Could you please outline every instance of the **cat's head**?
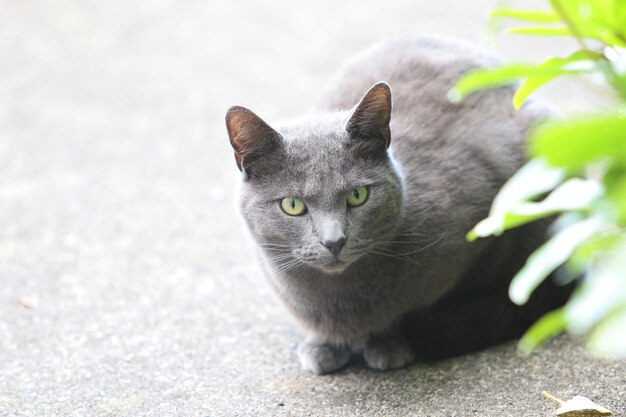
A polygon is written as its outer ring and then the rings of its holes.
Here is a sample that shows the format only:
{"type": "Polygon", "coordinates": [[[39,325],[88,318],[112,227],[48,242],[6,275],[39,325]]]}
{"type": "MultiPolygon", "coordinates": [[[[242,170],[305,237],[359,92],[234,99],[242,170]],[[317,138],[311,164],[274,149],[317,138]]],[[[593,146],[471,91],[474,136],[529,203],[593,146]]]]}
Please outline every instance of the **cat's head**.
{"type": "Polygon", "coordinates": [[[328,273],[339,272],[385,243],[393,236],[401,218],[403,191],[401,175],[389,152],[392,101],[390,87],[385,83],[378,83],[369,90],[353,110],[314,116],[292,123],[271,127],[252,112],[242,107],[231,107],[226,114],[226,125],[237,165],[243,174],[243,187],[241,195],[241,211],[254,237],[274,267],[284,271],[295,270],[304,265],[317,268],[328,273]]]}

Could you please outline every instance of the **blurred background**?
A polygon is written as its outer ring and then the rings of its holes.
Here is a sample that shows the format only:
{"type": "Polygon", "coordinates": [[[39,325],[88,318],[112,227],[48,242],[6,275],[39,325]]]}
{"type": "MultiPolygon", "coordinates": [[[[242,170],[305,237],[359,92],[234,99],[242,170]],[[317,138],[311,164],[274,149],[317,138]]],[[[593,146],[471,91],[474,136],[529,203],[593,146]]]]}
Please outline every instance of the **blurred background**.
{"type": "MultiPolygon", "coordinates": [[[[265,282],[234,204],[239,178],[222,120],[229,105],[246,105],[267,120],[290,118],[308,110],[333,72],[353,54],[386,37],[436,34],[487,44],[496,54],[537,60],[549,54],[565,54],[576,45],[556,40],[549,45],[507,35],[486,43],[487,14],[496,4],[491,0],[316,1],[110,0],[0,0],[0,415],[224,415],[315,414],[318,406],[337,414],[387,410],[387,414],[426,413],[447,416],[443,398],[457,398],[459,404],[490,404],[480,397],[488,380],[494,393],[506,386],[513,371],[503,374],[492,366],[475,367],[482,361],[516,368],[511,348],[433,367],[415,367],[392,374],[373,373],[360,367],[322,379],[301,373],[293,350],[301,335],[265,282]]],[[[561,80],[544,92],[564,113],[581,111],[602,99],[561,80]]],[[[559,354],[548,353],[526,366],[541,368],[559,354]]],[[[530,375],[525,387],[540,385],[540,378],[530,375]]],[[[530,8],[543,2],[522,2],[530,8]]]]}

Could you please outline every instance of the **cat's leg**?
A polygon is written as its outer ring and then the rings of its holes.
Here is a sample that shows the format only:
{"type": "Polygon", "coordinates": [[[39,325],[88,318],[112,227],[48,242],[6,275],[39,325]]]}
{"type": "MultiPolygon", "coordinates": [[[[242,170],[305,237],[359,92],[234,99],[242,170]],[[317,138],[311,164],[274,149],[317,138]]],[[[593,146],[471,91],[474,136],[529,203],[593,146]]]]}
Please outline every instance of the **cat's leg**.
{"type": "Polygon", "coordinates": [[[387,370],[401,368],[413,362],[416,357],[415,353],[408,340],[398,333],[394,332],[389,332],[383,335],[375,335],[370,337],[365,344],[363,350],[363,356],[368,366],[371,368],[379,370],[387,370]]]}
{"type": "Polygon", "coordinates": [[[303,369],[310,371],[316,374],[324,374],[339,370],[347,365],[351,358],[352,354],[349,346],[337,345],[324,340],[316,335],[310,334],[305,340],[298,345],[297,351],[300,362],[303,369]]]}

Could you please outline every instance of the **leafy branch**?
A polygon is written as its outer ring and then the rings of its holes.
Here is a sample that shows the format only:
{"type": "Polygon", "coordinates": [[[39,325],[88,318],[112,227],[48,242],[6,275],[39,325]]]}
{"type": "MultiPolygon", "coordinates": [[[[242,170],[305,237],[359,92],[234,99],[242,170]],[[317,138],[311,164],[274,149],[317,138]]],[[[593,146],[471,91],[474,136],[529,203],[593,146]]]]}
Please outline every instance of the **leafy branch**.
{"type": "Polygon", "coordinates": [[[513,279],[509,291],[511,299],[518,304],[525,304],[536,287],[559,267],[565,267],[569,281],[582,274],[583,278],[567,305],[541,318],[521,339],[519,346],[522,351],[530,352],[544,340],[566,329],[575,334],[588,334],[588,346],[596,354],[609,357],[626,357],[626,269],[626,96],[626,0],[549,0],[549,10],[498,9],[492,12],[493,18],[523,21],[530,25],[509,29],[507,33],[540,36],[566,36],[574,38],[581,49],[565,57],[551,57],[539,64],[516,64],[476,70],[465,75],[449,93],[449,99],[455,103],[477,90],[519,83],[513,98],[513,106],[519,110],[530,95],[547,83],[561,76],[594,75],[622,101],[612,112],[557,122],[548,122],[533,129],[528,140],[529,162],[505,184],[493,202],[489,215],[468,233],[468,240],[500,234],[507,230],[547,216],[559,215],[555,225],[556,233],[528,259],[526,264],[513,279]]]}

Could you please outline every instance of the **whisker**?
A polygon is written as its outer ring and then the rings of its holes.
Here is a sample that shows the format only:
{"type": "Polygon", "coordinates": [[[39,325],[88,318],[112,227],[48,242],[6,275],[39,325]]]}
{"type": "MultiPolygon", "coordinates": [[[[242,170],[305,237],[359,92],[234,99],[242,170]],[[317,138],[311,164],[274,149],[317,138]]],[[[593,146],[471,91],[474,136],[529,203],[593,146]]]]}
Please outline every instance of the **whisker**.
{"type": "Polygon", "coordinates": [[[279,255],[268,256],[269,259],[276,262],[281,261],[292,259],[292,258],[291,254],[277,254],[279,255]]]}
{"type": "Polygon", "coordinates": [[[443,232],[437,239],[424,247],[421,248],[411,252],[403,253],[403,255],[408,255],[418,253],[423,251],[431,247],[441,241],[445,235],[445,232],[443,232]]]}
{"type": "Polygon", "coordinates": [[[390,251],[392,253],[379,252],[381,251],[375,250],[370,250],[369,253],[376,254],[382,256],[386,256],[390,258],[407,261],[418,266],[422,266],[417,261],[407,256],[404,256],[400,253],[390,250],[386,248],[378,248],[390,251]]]}
{"type": "MultiPolygon", "coordinates": [[[[419,216],[427,212],[432,209],[432,208],[436,206],[436,204],[431,204],[431,205],[422,210],[415,214],[418,216],[419,216]]],[[[434,198],[430,200],[426,200],[426,202],[428,202],[436,200],[436,198],[434,198]]]]}
{"type": "Polygon", "coordinates": [[[427,233],[422,233],[416,232],[414,233],[394,233],[393,236],[425,236],[426,234],[427,233]]]}
{"type": "Polygon", "coordinates": [[[280,267],[280,271],[283,273],[289,272],[292,273],[303,265],[299,260],[293,260],[288,262],[284,265],[280,267]]]}
{"type": "Polygon", "coordinates": [[[290,245],[272,244],[260,244],[259,246],[263,248],[267,248],[284,249],[292,249],[292,246],[290,245]]]}
{"type": "Polygon", "coordinates": [[[392,244],[408,244],[423,243],[431,240],[430,238],[426,239],[427,238],[420,240],[386,240],[381,242],[392,244]]]}
{"type": "Polygon", "coordinates": [[[293,252],[289,249],[283,248],[263,248],[266,250],[272,252],[285,253],[289,253],[293,252]]]}
{"type": "Polygon", "coordinates": [[[302,262],[298,262],[298,265],[290,271],[293,274],[297,273],[301,271],[305,268],[306,264],[302,262]]]}
{"type": "Polygon", "coordinates": [[[279,272],[285,273],[302,263],[299,259],[294,259],[290,254],[288,255],[278,255],[272,258],[271,258],[275,263],[274,268],[279,272]]]}

